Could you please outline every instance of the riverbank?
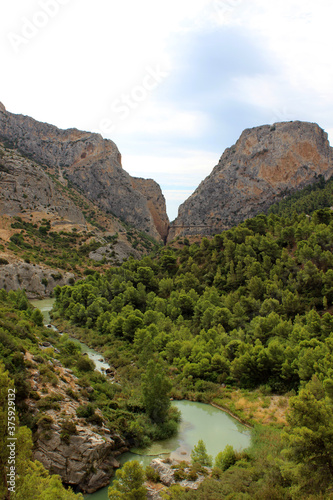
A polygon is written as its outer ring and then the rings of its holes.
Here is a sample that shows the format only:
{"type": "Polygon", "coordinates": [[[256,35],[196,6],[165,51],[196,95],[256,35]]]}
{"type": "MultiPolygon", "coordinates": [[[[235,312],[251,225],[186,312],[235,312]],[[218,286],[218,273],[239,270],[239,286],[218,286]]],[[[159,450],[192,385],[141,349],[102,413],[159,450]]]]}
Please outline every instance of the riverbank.
{"type": "MultiPolygon", "coordinates": [[[[222,411],[224,411],[244,425],[252,429],[256,424],[265,425],[273,425],[279,427],[283,427],[287,425],[286,417],[289,401],[289,394],[283,395],[270,394],[267,390],[266,386],[252,391],[245,389],[235,388],[230,386],[224,387],[216,385],[214,389],[208,392],[192,391],[187,391],[175,389],[172,393],[173,400],[185,400],[201,402],[214,406],[222,411]]],[[[58,318],[52,321],[61,332],[66,332],[69,336],[74,338],[85,344],[89,343],[86,331],[81,328],[72,325],[66,321],[58,318]]],[[[102,346],[94,344],[93,349],[98,352],[104,357],[106,362],[110,363],[110,361],[103,351],[102,346]]]]}

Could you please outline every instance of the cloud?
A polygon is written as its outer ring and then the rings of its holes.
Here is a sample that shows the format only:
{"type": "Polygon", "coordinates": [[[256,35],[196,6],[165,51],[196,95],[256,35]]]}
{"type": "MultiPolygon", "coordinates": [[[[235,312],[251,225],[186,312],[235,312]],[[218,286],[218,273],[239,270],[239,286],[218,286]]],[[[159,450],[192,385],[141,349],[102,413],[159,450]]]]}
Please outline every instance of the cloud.
{"type": "Polygon", "coordinates": [[[167,2],[123,0],[103,0],[93,3],[87,0],[63,0],[58,12],[17,54],[12,49],[7,34],[22,31],[22,18],[34,20],[43,0],[17,0],[6,4],[6,14],[0,17],[0,28],[3,38],[2,66],[6,69],[6,78],[2,78],[2,92],[0,99],[9,111],[26,114],[64,128],[69,127],[98,131],[101,120],[116,121],[116,127],[102,135],[115,141],[123,156],[124,168],[141,177],[151,177],[159,181],[169,200],[169,210],[175,213],[177,202],[187,193],[194,190],[217,162],[224,149],[235,143],[243,129],[277,121],[299,119],[316,122],[331,134],[333,129],[333,67],[331,63],[331,24],[333,5],[329,0],[281,0],[277,3],[261,0],[171,0],[167,2]],[[141,89],[148,67],[167,69],[168,76],[144,96],[141,89]],[[115,113],[111,105],[125,93],[134,96],[134,105],[125,120],[115,113]]]}
{"type": "Polygon", "coordinates": [[[190,150],[186,151],[183,149],[176,151],[172,151],[167,155],[163,156],[159,155],[132,155],[124,154],[122,158],[122,163],[125,170],[135,177],[143,177],[142,171],[145,177],[152,178],[160,184],[163,192],[167,200],[168,214],[171,221],[177,216],[179,204],[183,202],[196,188],[201,181],[211,172],[213,168],[218,162],[219,156],[213,153],[199,150],[190,150]]]}

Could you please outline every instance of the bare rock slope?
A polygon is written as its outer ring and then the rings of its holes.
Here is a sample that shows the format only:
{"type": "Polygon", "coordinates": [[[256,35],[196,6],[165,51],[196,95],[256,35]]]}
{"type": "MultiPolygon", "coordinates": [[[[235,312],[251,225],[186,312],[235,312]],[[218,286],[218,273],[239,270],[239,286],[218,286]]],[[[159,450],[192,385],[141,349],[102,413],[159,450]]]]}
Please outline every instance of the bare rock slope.
{"type": "Polygon", "coordinates": [[[159,186],[154,180],[134,179],[121,167],[121,156],[115,143],[110,140],[104,140],[101,135],[82,131],[75,129],[61,130],[54,126],[39,122],[27,116],[13,114],[6,111],[4,106],[0,104],[0,137],[39,164],[54,168],[60,178],[66,178],[75,188],[84,193],[87,198],[95,203],[104,211],[112,214],[157,239],[165,239],[169,223],[165,206],[165,201],[159,186]],[[147,199],[147,190],[149,194],[147,199]]]}
{"type": "Polygon", "coordinates": [[[267,210],[271,204],[315,181],[321,174],[326,180],[333,175],[332,149],[329,144],[326,133],[315,123],[295,121],[291,122],[277,123],[271,126],[267,125],[245,130],[235,145],[225,150],[219,162],[208,177],[203,181],[192,195],[180,206],[178,216],[172,225],[169,235],[169,241],[178,235],[199,234],[211,234],[219,232],[267,210]]]}

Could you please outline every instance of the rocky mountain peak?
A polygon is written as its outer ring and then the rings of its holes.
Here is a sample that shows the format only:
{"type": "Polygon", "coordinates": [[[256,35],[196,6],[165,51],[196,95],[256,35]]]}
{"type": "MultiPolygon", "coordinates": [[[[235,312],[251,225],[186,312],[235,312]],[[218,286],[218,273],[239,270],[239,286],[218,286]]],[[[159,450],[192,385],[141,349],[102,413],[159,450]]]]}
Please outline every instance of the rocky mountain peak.
{"type": "Polygon", "coordinates": [[[0,109],[0,137],[15,148],[39,164],[54,168],[59,180],[64,179],[106,213],[112,214],[129,224],[158,240],[165,240],[169,223],[166,211],[165,201],[159,185],[155,181],[141,179],[139,183],[135,180],[122,168],[121,155],[115,143],[110,140],[103,139],[101,135],[74,129],[62,130],[52,125],[39,122],[30,117],[8,113],[2,105],[0,109]],[[149,185],[149,190],[145,185],[149,185]]]}
{"type": "Polygon", "coordinates": [[[315,181],[320,175],[327,179],[333,175],[333,164],[332,151],[326,133],[315,123],[295,121],[262,126],[244,130],[236,144],[226,150],[209,176],[203,181],[192,195],[180,206],[178,216],[172,225],[169,236],[170,240],[178,235],[203,234],[207,235],[219,232],[267,210],[271,204],[315,181]]]}

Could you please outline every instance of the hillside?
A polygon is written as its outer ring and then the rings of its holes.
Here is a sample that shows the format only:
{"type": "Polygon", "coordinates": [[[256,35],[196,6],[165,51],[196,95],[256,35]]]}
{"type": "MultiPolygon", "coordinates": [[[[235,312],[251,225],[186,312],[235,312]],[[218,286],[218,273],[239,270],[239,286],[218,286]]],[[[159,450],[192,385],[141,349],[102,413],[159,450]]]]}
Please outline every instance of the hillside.
{"type": "MultiPolygon", "coordinates": [[[[143,231],[127,223],[124,219],[111,214],[109,209],[99,208],[100,194],[96,195],[98,200],[86,196],[88,189],[85,185],[78,187],[66,175],[66,169],[59,167],[64,154],[68,163],[75,160],[76,152],[71,149],[85,147],[84,134],[72,131],[67,133],[45,124],[40,124],[27,117],[17,117],[0,109],[0,286],[8,290],[25,288],[30,298],[49,296],[55,284],[64,284],[86,272],[107,268],[110,264],[117,265],[130,256],[138,258],[162,243],[167,224],[164,197],[154,181],[130,178],[119,165],[115,167],[132,186],[129,191],[123,186],[135,208],[134,213],[135,225],[140,228],[140,217],[135,214],[135,210],[143,212],[142,202],[149,212],[149,224],[142,223],[143,231]],[[133,196],[133,190],[143,192],[139,201],[133,196]],[[44,138],[50,133],[49,142],[44,138]],[[74,148],[74,135],[77,135],[74,148]],[[61,139],[65,144],[60,147],[61,139]],[[55,283],[53,275],[58,277],[55,283]]],[[[130,207],[125,194],[121,197],[123,203],[130,207]]],[[[104,160],[97,160],[102,164],[107,161],[107,144],[104,160]]],[[[96,173],[95,165],[91,163],[89,167],[96,173]]],[[[103,140],[97,136],[97,142],[103,140]]]]}
{"type": "Polygon", "coordinates": [[[176,235],[211,235],[236,225],[244,220],[252,217],[261,212],[266,212],[270,206],[286,196],[315,182],[322,175],[326,181],[333,173],[332,149],[329,144],[326,134],[317,124],[295,121],[296,122],[277,123],[271,126],[267,125],[245,130],[235,145],[225,150],[218,164],[207,178],[203,180],[196,190],[179,208],[178,216],[172,224],[168,238],[170,242],[176,235]]]}
{"type": "MultiPolygon", "coordinates": [[[[10,113],[1,104],[0,109],[0,136],[6,145],[13,147],[40,165],[53,169],[54,176],[66,185],[71,185],[102,210],[106,214],[112,214],[128,224],[158,240],[162,240],[166,238],[169,222],[166,214],[165,201],[158,184],[151,180],[133,178],[122,168],[120,152],[115,144],[110,140],[104,140],[101,135],[80,131],[76,129],[61,130],[54,126],[39,122],[29,117],[10,113]],[[149,199],[147,199],[147,182],[149,187],[149,199]]],[[[24,195],[29,196],[30,192],[33,196],[38,196],[38,185],[30,184],[24,195]]],[[[50,194],[49,204],[54,206],[52,195],[41,184],[41,189],[46,195],[50,194]]],[[[18,181],[23,180],[22,173],[18,181]]],[[[78,222],[83,222],[81,217],[78,222]]]]}
{"type": "Polygon", "coordinates": [[[244,493],[246,498],[266,498],[264,491],[276,492],[276,498],[318,498],[328,492],[333,483],[333,476],[330,467],[332,457],[330,443],[333,421],[332,382],[333,232],[333,214],[330,208],[314,211],[311,217],[303,213],[287,217],[259,215],[209,240],[205,238],[191,246],[186,238],[161,250],[155,258],[145,257],[139,261],[130,260],[117,269],[111,269],[104,275],[93,275],[71,287],[57,287],[54,292],[57,298],[55,316],[61,325],[72,324],[77,335],[86,342],[100,347],[108,359],[134,384],[138,374],[131,371],[134,364],[143,374],[152,359],[169,378],[172,383],[171,396],[176,399],[187,399],[213,403],[227,408],[252,424],[261,423],[287,432],[268,436],[261,455],[240,457],[235,467],[226,473],[218,472],[214,479],[203,483],[197,494],[189,493],[184,498],[221,498],[228,493],[244,493]],[[277,475],[271,476],[272,466],[277,475]]]}

